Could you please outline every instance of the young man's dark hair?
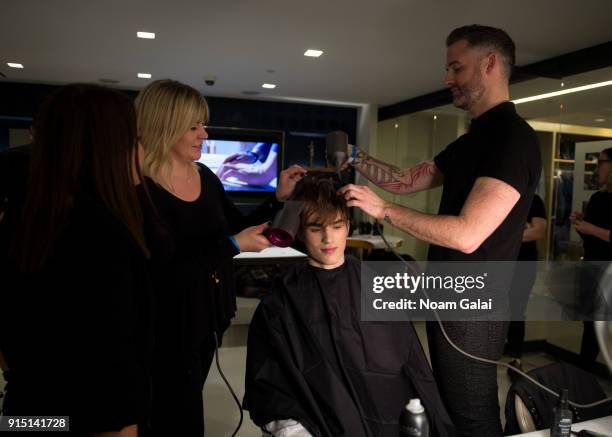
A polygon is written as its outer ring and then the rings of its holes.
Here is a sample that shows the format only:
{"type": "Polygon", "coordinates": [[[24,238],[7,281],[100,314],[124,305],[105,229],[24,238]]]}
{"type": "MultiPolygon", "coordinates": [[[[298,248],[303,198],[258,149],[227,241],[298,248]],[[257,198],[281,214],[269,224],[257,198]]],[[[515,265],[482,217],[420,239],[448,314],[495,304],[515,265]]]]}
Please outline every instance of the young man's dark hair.
{"type": "Polygon", "coordinates": [[[321,225],[332,223],[339,216],[348,221],[349,214],[345,199],[341,196],[337,195],[335,185],[331,179],[319,179],[309,178],[304,180],[302,187],[299,194],[295,199],[302,201],[303,205],[302,211],[300,217],[300,229],[303,230],[311,217],[316,214],[321,225]]]}
{"type": "Polygon", "coordinates": [[[496,51],[501,55],[503,60],[504,70],[508,79],[510,78],[515,62],[515,45],[512,39],[504,30],[488,26],[474,24],[460,27],[453,30],[448,36],[446,40],[446,46],[449,47],[455,43],[462,40],[467,41],[468,45],[473,48],[479,48],[496,51]]]}

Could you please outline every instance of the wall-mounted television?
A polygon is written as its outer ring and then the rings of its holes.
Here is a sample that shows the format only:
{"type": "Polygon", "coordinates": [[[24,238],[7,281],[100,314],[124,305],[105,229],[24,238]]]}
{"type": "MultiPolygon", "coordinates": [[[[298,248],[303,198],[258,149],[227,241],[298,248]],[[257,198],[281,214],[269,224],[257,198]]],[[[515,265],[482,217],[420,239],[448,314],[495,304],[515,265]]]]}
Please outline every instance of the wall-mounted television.
{"type": "Polygon", "coordinates": [[[208,167],[219,177],[226,191],[236,194],[245,194],[270,193],[276,190],[279,174],[283,167],[284,132],[280,131],[216,127],[206,127],[208,138],[203,144],[201,157],[199,161],[208,167]]]}

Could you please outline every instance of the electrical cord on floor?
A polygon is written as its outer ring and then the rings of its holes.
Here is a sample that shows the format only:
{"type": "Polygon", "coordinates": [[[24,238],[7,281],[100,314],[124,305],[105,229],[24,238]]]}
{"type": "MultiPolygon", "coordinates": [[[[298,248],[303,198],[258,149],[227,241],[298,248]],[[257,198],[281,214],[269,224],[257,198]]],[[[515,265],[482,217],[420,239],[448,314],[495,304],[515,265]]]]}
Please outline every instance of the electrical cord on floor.
{"type": "Polygon", "coordinates": [[[578,432],[572,431],[570,431],[572,435],[575,435],[579,437],[609,437],[609,435],[602,434],[597,432],[586,430],[582,430],[578,432]]]}
{"type": "MultiPolygon", "coordinates": [[[[560,397],[560,394],[545,386],[524,372],[509,364],[501,361],[491,360],[473,355],[463,350],[452,341],[448,335],[436,309],[432,310],[439,325],[442,333],[448,343],[452,347],[458,352],[467,357],[473,360],[493,365],[505,367],[519,374],[543,390],[556,397],[560,397]]],[[[608,397],[598,401],[586,404],[580,404],[570,401],[569,404],[578,408],[590,408],[612,401],[612,397],[608,397]]],[[[381,232],[380,235],[386,245],[393,254],[408,267],[411,268],[410,264],[392,247],[381,232]]],[[[427,293],[424,289],[420,289],[427,299],[429,297],[427,293]]],[[[375,220],[376,226],[380,226],[378,220],[375,220]]]]}
{"type": "Polygon", "coordinates": [[[218,333],[214,332],[215,346],[215,356],[216,366],[219,373],[224,382],[228,388],[231,394],[239,409],[240,413],[240,419],[238,424],[236,428],[231,437],[235,437],[242,426],[244,413],[242,406],[237,396],[234,391],[229,382],[222,371],[219,360],[218,349],[218,339],[217,334],[218,333]]]}

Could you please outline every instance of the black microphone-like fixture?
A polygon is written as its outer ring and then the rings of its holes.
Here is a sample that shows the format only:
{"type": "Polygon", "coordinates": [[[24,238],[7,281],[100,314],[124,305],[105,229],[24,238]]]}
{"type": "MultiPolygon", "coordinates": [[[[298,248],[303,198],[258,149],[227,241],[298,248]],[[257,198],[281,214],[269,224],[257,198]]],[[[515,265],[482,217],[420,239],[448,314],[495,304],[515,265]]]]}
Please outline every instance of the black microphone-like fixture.
{"type": "Polygon", "coordinates": [[[343,131],[332,131],[326,135],[326,157],[330,165],[334,167],[339,175],[342,166],[348,157],[348,134],[343,131]]]}

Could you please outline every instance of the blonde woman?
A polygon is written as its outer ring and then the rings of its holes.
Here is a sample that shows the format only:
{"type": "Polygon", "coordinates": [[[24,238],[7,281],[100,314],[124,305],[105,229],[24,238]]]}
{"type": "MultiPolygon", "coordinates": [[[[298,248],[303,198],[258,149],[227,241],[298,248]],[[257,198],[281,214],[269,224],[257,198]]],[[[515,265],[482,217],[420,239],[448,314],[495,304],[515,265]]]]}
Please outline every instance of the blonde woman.
{"type": "Polygon", "coordinates": [[[296,183],[306,173],[301,167],[293,167],[281,173],[275,199],[265,203],[248,219],[242,216],[227,196],[217,176],[203,164],[193,162],[200,158],[202,143],[208,136],[205,127],[209,114],[207,103],[197,90],[175,81],[163,80],[154,82],[141,91],[136,100],[140,140],[145,149],[144,172],[148,179],[147,187],[160,220],[151,220],[148,233],[154,266],[153,273],[156,292],[155,358],[153,368],[153,419],[151,424],[154,435],[202,436],[204,431],[203,417],[202,388],[213,358],[215,349],[235,312],[235,296],[232,257],[240,251],[259,251],[269,246],[269,242],[262,234],[275,211],[292,193],[296,183]]]}

